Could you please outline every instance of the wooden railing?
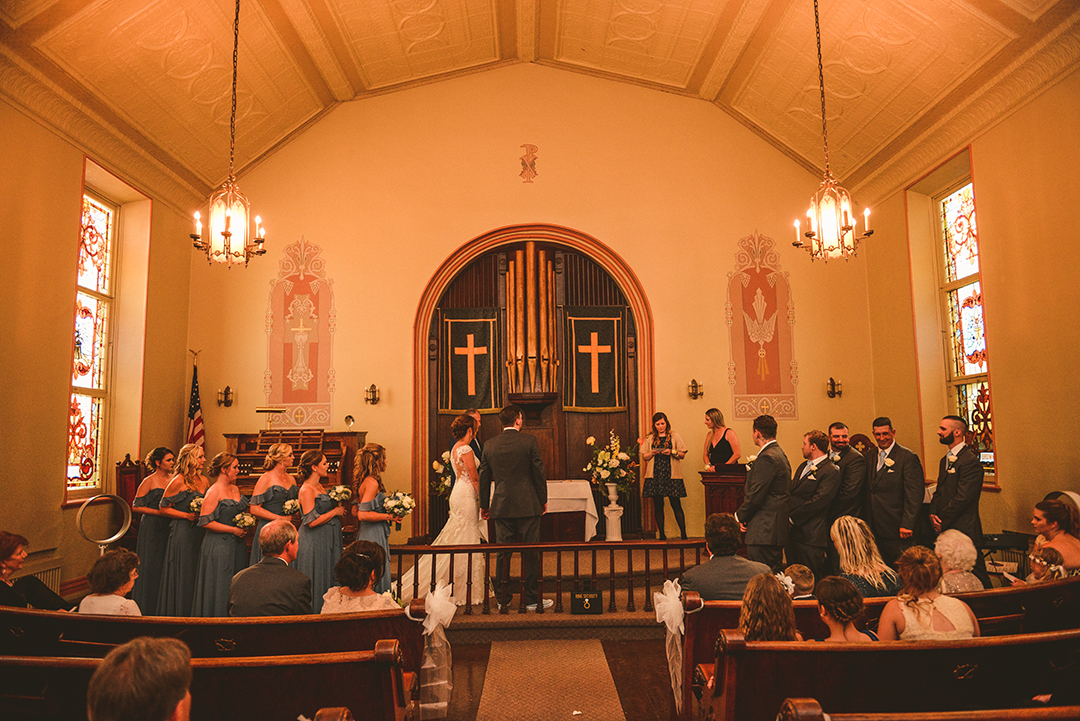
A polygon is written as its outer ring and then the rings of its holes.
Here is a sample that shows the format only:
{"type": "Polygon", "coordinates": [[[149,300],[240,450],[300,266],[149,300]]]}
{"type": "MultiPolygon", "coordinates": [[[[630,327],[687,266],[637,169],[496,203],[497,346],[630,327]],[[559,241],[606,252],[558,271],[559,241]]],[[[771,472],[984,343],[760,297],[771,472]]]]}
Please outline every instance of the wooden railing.
{"type": "MultiPolygon", "coordinates": [[[[664,579],[674,578],[707,558],[704,539],[680,541],[628,541],[608,544],[596,543],[483,544],[451,546],[391,546],[391,569],[395,579],[394,592],[401,597],[401,576],[406,569],[405,558],[411,558],[414,569],[422,556],[431,556],[431,576],[423,580],[413,575],[412,592],[414,599],[422,584],[432,591],[436,584],[435,570],[439,556],[450,556],[449,578],[455,577],[455,564],[465,563],[467,572],[466,602],[463,613],[471,616],[474,604],[482,604],[481,615],[491,614],[490,594],[486,592],[495,568],[495,557],[500,552],[509,552],[520,559],[522,553],[539,552],[538,592],[543,599],[546,588],[554,597],[553,613],[564,613],[564,592],[583,590],[583,583],[588,580],[591,591],[602,590],[606,580],[609,598],[607,612],[618,611],[617,582],[624,581],[626,589],[625,611],[637,611],[634,595],[635,587],[643,587],[646,594],[642,612],[653,613],[652,593],[664,582],[653,577],[660,572],[664,579]],[[472,580],[476,555],[484,558],[484,589],[475,589],[472,580]],[[553,554],[555,558],[555,575],[545,575],[545,557],[550,559],[553,554]],[[573,554],[569,564],[564,568],[565,554],[573,554]],[[658,565],[653,559],[658,552],[661,556],[658,565]]],[[[525,613],[524,577],[514,579],[520,599],[518,613],[525,613]]],[[[499,613],[508,614],[510,609],[504,606],[499,613]]],[[[545,613],[541,603],[536,613],[545,613]]]]}

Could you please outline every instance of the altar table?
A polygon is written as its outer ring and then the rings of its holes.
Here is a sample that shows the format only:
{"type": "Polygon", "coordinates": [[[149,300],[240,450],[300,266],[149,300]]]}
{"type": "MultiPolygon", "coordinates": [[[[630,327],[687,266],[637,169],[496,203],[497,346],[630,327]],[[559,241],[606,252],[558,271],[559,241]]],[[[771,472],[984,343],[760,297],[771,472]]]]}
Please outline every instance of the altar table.
{"type": "MultiPolygon", "coordinates": [[[[548,480],[548,503],[547,512],[541,519],[541,541],[581,541],[590,540],[596,533],[598,517],[591,484],[583,480],[548,480]]],[[[494,540],[494,524],[489,519],[486,540],[494,540]]]]}

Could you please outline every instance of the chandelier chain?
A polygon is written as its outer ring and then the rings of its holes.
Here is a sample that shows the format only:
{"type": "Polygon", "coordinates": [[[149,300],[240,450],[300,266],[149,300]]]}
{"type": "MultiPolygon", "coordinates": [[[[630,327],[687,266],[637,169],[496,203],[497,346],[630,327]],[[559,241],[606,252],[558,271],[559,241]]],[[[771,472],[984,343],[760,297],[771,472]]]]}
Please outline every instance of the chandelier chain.
{"type": "Polygon", "coordinates": [[[234,21],[234,43],[232,61],[232,86],[230,132],[230,156],[229,179],[234,180],[235,130],[236,113],[237,103],[237,72],[238,50],[240,7],[240,0],[236,0],[236,11],[234,21]]]}
{"type": "MultiPolygon", "coordinates": [[[[815,29],[816,33],[817,55],[819,75],[819,84],[821,104],[822,125],[825,165],[825,173],[826,177],[831,175],[830,169],[829,154],[826,119],[826,112],[821,41],[818,0],[814,0],[815,29]]],[[[235,90],[234,92],[234,104],[235,102],[235,90]]]]}

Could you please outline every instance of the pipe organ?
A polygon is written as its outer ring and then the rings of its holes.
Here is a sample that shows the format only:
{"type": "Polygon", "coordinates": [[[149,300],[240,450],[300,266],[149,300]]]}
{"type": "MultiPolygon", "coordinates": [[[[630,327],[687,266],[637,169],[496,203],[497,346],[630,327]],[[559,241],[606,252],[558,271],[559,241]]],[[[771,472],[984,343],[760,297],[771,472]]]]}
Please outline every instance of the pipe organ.
{"type": "Polygon", "coordinates": [[[523,250],[516,250],[507,264],[506,295],[506,358],[509,392],[514,394],[553,393],[557,390],[559,361],[558,353],[554,270],[553,260],[547,250],[537,250],[535,241],[527,241],[523,250]]]}

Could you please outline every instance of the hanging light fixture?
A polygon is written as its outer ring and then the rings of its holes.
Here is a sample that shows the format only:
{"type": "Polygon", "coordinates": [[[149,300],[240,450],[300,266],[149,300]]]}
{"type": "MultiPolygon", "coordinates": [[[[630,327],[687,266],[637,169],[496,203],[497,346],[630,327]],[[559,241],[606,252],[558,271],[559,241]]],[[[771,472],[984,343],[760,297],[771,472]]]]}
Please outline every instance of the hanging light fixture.
{"type": "Polygon", "coordinates": [[[853,214],[850,194],[843,188],[832,174],[830,168],[825,103],[825,98],[818,0],[814,0],[814,10],[821,105],[822,132],[824,147],[825,167],[823,180],[818,190],[812,197],[806,214],[808,227],[802,232],[800,220],[795,220],[796,240],[792,246],[805,248],[810,254],[811,260],[821,258],[826,262],[830,259],[855,257],[858,242],[874,234],[869,225],[870,208],[864,210],[864,233],[857,236],[857,220],[853,214]]]}
{"type": "Polygon", "coordinates": [[[206,253],[209,261],[230,265],[242,263],[246,266],[251,257],[264,255],[265,230],[257,214],[252,222],[249,202],[236,184],[234,172],[236,108],[237,104],[237,66],[240,8],[240,0],[237,0],[234,24],[234,44],[232,62],[232,79],[229,174],[223,185],[213,192],[210,199],[208,236],[204,241],[201,214],[197,210],[194,214],[195,232],[190,235],[195,248],[206,253]]]}

